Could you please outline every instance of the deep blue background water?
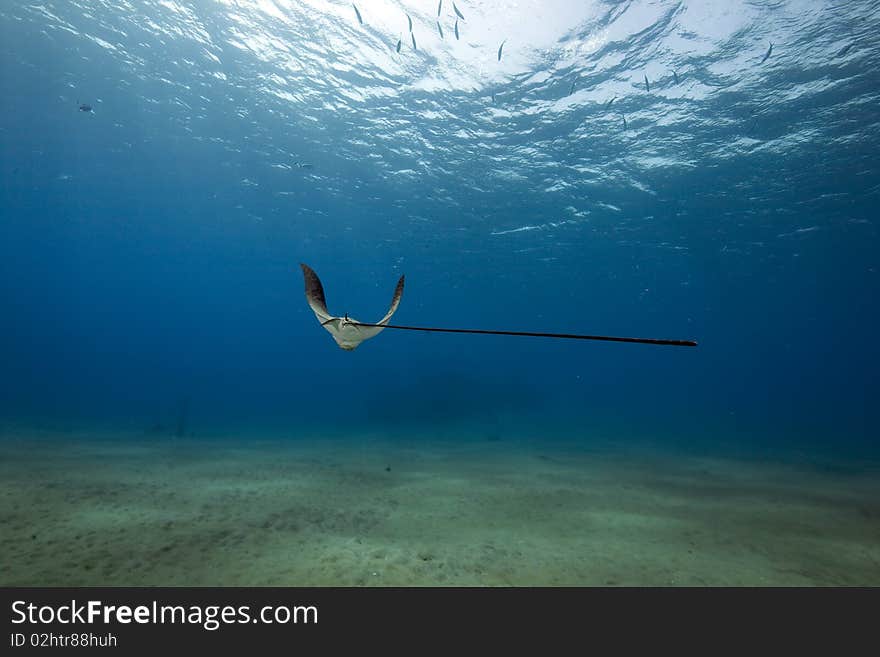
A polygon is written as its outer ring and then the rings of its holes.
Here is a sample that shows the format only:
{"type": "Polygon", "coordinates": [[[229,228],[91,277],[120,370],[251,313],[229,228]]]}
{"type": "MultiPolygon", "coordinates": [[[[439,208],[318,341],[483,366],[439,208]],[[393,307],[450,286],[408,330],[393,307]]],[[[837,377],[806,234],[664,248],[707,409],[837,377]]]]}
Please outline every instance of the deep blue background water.
{"type": "Polygon", "coordinates": [[[775,2],[457,3],[467,18],[454,42],[450,7],[443,6],[444,41],[436,32],[436,2],[406,2],[420,46],[411,50],[401,4],[362,0],[360,27],[349,4],[325,2],[13,2],[0,6],[0,418],[5,426],[84,426],[174,430],[178,406],[188,400],[188,430],[198,434],[243,432],[462,435],[512,434],[669,438],[700,442],[874,448],[878,415],[878,203],[880,199],[880,2],[775,2]],[[407,287],[395,321],[402,324],[696,338],[699,349],[386,331],[351,354],[340,350],[319,326],[304,300],[299,262],[309,263],[323,279],[330,310],[373,322],[385,313],[398,275],[406,273],[407,287]]]}

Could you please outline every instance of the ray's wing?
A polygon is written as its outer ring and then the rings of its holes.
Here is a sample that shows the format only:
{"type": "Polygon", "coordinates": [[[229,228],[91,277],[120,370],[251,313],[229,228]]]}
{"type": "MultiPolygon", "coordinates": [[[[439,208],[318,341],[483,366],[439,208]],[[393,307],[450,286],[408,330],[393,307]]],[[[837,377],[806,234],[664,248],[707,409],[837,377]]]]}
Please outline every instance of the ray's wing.
{"type": "Polygon", "coordinates": [[[383,318],[376,323],[376,326],[357,326],[357,344],[363,341],[374,337],[380,333],[396,311],[400,303],[402,297],[405,277],[401,276],[397,284],[389,310],[383,318]]]}
{"type": "Polygon", "coordinates": [[[316,273],[308,266],[308,265],[300,263],[303,271],[305,286],[305,295],[310,306],[318,319],[322,324],[333,318],[327,310],[323,287],[316,273]]]}
{"type": "Polygon", "coordinates": [[[400,303],[403,294],[405,277],[402,275],[399,280],[396,287],[389,310],[386,314],[377,324],[387,324],[390,319],[397,309],[400,303]]]}

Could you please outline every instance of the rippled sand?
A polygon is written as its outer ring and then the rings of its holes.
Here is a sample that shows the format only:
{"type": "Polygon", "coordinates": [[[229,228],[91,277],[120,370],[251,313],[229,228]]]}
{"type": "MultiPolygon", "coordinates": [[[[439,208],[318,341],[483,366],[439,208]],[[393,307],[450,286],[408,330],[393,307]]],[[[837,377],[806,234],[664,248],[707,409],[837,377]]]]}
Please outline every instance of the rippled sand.
{"type": "Polygon", "coordinates": [[[538,441],[449,443],[308,440],[286,441],[211,440],[182,442],[102,435],[8,435],[0,444],[0,583],[6,585],[880,585],[880,463],[830,464],[778,460],[763,463],[634,448],[551,446],[538,441]]]}

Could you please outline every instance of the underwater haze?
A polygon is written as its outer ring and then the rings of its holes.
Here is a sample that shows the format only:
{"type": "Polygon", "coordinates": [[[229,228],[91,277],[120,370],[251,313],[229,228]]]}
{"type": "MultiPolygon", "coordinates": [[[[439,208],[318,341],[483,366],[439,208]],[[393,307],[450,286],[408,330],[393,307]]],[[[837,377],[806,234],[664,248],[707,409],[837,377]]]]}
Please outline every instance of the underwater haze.
{"type": "MultiPolygon", "coordinates": [[[[0,570],[3,583],[412,583],[467,584],[880,583],[878,316],[880,168],[880,1],[759,1],[361,0],[357,3],[326,0],[11,0],[0,5],[0,364],[0,416],[6,476],[83,492],[75,516],[60,498],[10,519],[18,570],[0,570]],[[270,560],[252,577],[230,564],[211,573],[157,566],[184,543],[143,555],[125,567],[94,547],[73,549],[88,570],[57,569],[50,548],[34,558],[29,538],[57,530],[55,545],[70,545],[57,517],[93,523],[109,497],[70,475],[105,477],[101,486],[155,484],[154,464],[218,485],[218,471],[179,470],[221,452],[245,465],[227,494],[236,495],[289,456],[291,473],[315,478],[315,506],[333,480],[335,512],[277,509],[271,541],[313,539],[325,556],[329,539],[384,542],[366,557],[345,542],[347,560],[289,570],[270,560]],[[706,559],[702,579],[619,566],[597,576],[584,564],[555,573],[528,558],[566,547],[585,555],[567,511],[557,535],[539,523],[558,506],[545,487],[567,485],[564,505],[583,513],[584,486],[621,481],[585,455],[595,448],[625,473],[633,446],[653,485],[690,458],[716,459],[723,484],[678,483],[674,493],[755,503],[726,518],[762,518],[760,532],[779,552],[766,572],[706,559]],[[409,543],[431,523],[390,528],[394,486],[412,486],[405,463],[420,463],[421,483],[447,481],[459,501],[496,495],[523,509],[517,490],[544,504],[511,525],[505,542],[479,534],[477,566],[461,566],[459,547],[409,543]],[[301,262],[321,276],[330,312],[374,323],[384,315],[402,273],[407,284],[392,325],[696,339],[697,348],[387,329],[352,352],[339,349],[305,302],[301,262]],[[808,476],[827,476],[833,517],[852,517],[850,561],[831,566],[822,547],[819,570],[778,566],[815,557],[785,553],[761,507],[767,499],[802,505],[822,497],[808,476]],[[811,464],[785,495],[732,492],[740,485],[781,480],[778,472],[747,469],[769,458],[811,464]],[[372,500],[373,507],[342,517],[352,498],[372,500]],[[513,549],[533,529],[548,542],[513,549]],[[96,464],[120,459],[116,479],[96,464]],[[507,482],[492,491],[468,487],[487,480],[507,482]],[[299,521],[277,525],[289,510],[299,521]]],[[[645,536],[624,533],[606,555],[629,553],[645,536]]],[[[116,496],[115,519],[127,528],[135,512],[116,496]]],[[[471,532],[493,525],[474,508],[465,523],[471,532]]],[[[251,528],[246,549],[262,554],[272,550],[251,528]]],[[[185,512],[164,510],[136,522],[170,522],[185,512]]],[[[451,512],[443,539],[467,533],[451,512]]],[[[634,500],[628,519],[645,510],[634,500]]]]}

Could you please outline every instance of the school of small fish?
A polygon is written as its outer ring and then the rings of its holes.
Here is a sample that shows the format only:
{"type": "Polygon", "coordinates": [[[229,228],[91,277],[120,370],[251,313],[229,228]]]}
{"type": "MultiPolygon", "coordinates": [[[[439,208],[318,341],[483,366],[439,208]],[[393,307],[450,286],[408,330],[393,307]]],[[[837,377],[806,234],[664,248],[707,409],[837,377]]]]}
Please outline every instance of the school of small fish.
{"type": "MultiPolygon", "coordinates": [[[[454,33],[456,40],[460,40],[459,21],[465,21],[465,18],[453,0],[452,4],[453,14],[455,18],[454,27],[454,33]]],[[[416,37],[413,31],[413,22],[409,14],[405,13],[414,52],[418,50],[416,37]]],[[[849,43],[841,48],[836,54],[837,58],[844,57],[853,47],[855,43],[849,43]]],[[[363,17],[357,5],[351,3],[359,25],[364,26],[363,17]]],[[[771,42],[759,65],[763,65],[772,55],[774,44],[771,42]]],[[[572,80],[568,92],[569,97],[574,93],[579,77],[577,73],[572,80]]],[[[497,51],[497,61],[501,61],[506,40],[505,38],[500,44],[497,51]]],[[[81,112],[92,113],[92,106],[86,103],[78,104],[81,112]]],[[[648,75],[644,74],[645,92],[650,93],[651,87],[648,75]]],[[[394,47],[395,53],[401,53],[403,39],[399,38],[394,47]]],[[[440,39],[445,40],[444,33],[439,19],[436,23],[440,39]]],[[[443,0],[439,0],[437,8],[437,19],[441,18],[443,6],[443,0]]],[[[605,103],[604,110],[609,111],[617,97],[615,96],[605,103]]],[[[671,70],[674,84],[678,85],[680,81],[677,71],[671,70]]],[[[625,115],[621,113],[623,129],[627,129],[628,125],[625,115]]],[[[296,163],[299,168],[312,168],[310,164],[296,163]]],[[[497,100],[493,92],[491,97],[493,105],[497,100]]]]}
{"type": "MultiPolygon", "coordinates": [[[[449,16],[455,18],[453,29],[456,41],[460,40],[459,21],[466,21],[465,17],[454,1],[452,3],[452,12],[449,16]]],[[[404,12],[407,22],[407,29],[410,34],[413,47],[413,50],[418,50],[416,39],[413,29],[413,22],[412,18],[408,13],[404,12]]],[[[364,21],[360,10],[356,4],[352,3],[356,18],[359,25],[364,26],[364,21]]],[[[441,40],[445,40],[445,34],[440,20],[436,20],[436,24],[439,36],[441,40]]],[[[504,45],[507,40],[503,40],[497,51],[497,59],[501,62],[504,45]]],[[[443,5],[443,0],[439,0],[437,8],[437,18],[440,19],[442,15],[443,5]]],[[[395,53],[400,53],[403,39],[399,38],[394,46],[395,53]]]]}
{"type": "MultiPolygon", "coordinates": [[[[464,16],[453,0],[451,17],[455,18],[453,29],[456,41],[460,40],[459,21],[466,21],[464,16]]],[[[444,4],[443,0],[439,0],[437,8],[437,29],[441,40],[445,40],[444,32],[440,20],[444,4]]],[[[413,21],[409,14],[405,13],[414,52],[418,50],[416,39],[413,29],[413,21]]],[[[770,42],[768,48],[758,65],[763,64],[772,56],[774,44],[770,42]]],[[[837,53],[835,57],[844,57],[850,50],[855,45],[851,43],[841,48],[837,53]]],[[[501,62],[505,45],[507,38],[500,43],[497,52],[497,61],[501,62]]],[[[362,14],[356,5],[352,3],[358,23],[364,25],[362,14]]],[[[572,81],[568,93],[569,97],[574,93],[578,80],[577,74],[572,81]]],[[[650,93],[651,89],[651,83],[646,73],[644,77],[645,92],[650,93]]],[[[678,85],[680,81],[677,71],[671,70],[674,84],[678,85]]],[[[396,53],[400,53],[402,45],[402,39],[398,39],[394,48],[396,53]]],[[[609,110],[616,97],[610,99],[605,105],[605,110],[609,110]]],[[[621,114],[624,131],[628,125],[625,115],[621,114]]],[[[495,94],[492,94],[492,102],[495,103],[495,94]]]]}

